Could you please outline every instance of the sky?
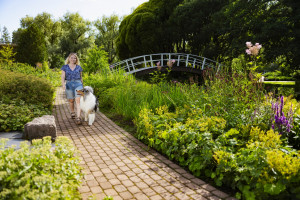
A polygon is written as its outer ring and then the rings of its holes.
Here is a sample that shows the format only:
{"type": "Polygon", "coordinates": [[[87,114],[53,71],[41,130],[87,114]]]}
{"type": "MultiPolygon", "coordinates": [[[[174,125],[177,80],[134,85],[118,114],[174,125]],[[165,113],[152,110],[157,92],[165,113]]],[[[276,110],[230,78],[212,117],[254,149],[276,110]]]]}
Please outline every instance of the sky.
{"type": "Polygon", "coordinates": [[[77,12],[86,20],[95,21],[96,19],[100,19],[103,15],[108,16],[115,14],[121,16],[131,14],[133,10],[143,3],[149,0],[0,0],[0,21],[1,33],[4,26],[8,29],[10,36],[12,36],[12,32],[20,28],[20,19],[27,16],[35,17],[39,14],[46,12],[52,15],[52,20],[57,20],[61,18],[68,12],[73,13],[77,12]]]}

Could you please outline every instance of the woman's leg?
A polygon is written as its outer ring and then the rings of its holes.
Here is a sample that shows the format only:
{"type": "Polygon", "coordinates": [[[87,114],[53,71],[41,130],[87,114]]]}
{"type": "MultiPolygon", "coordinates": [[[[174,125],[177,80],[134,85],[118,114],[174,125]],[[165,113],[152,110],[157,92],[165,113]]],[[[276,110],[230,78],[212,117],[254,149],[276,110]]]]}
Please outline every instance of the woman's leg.
{"type": "Polygon", "coordinates": [[[68,99],[71,112],[72,114],[74,111],[74,99],[68,99]]]}
{"type": "Polygon", "coordinates": [[[75,99],[76,103],[77,115],[77,116],[79,119],[81,114],[80,103],[80,97],[76,97],[75,99]]]}

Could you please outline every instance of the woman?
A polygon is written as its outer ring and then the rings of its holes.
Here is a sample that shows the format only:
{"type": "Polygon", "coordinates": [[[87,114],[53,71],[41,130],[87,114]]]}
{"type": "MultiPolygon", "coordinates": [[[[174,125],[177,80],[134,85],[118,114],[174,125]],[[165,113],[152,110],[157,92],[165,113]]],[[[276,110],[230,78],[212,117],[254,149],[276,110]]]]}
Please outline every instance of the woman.
{"type": "Polygon", "coordinates": [[[79,64],[79,59],[76,53],[70,53],[65,62],[65,64],[61,69],[62,71],[61,80],[64,91],[65,90],[67,98],[69,102],[71,112],[71,116],[74,120],[76,116],[75,114],[74,107],[74,100],[75,98],[77,115],[76,124],[80,125],[82,122],[81,123],[80,112],[81,114],[80,105],[80,97],[75,90],[79,90],[83,89],[82,72],[83,70],[79,64]]]}

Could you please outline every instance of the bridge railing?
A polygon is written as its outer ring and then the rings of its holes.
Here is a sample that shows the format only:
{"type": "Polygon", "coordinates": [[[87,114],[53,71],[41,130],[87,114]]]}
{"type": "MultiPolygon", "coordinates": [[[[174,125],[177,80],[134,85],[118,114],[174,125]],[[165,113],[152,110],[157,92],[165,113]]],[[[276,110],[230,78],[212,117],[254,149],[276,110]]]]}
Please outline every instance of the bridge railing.
{"type": "Polygon", "coordinates": [[[139,71],[141,71],[148,68],[155,68],[157,67],[157,63],[160,62],[159,66],[167,66],[167,61],[168,63],[171,59],[175,61],[173,65],[173,66],[184,67],[189,67],[197,69],[202,70],[209,68],[215,68],[219,69],[220,65],[219,63],[210,59],[203,57],[191,54],[175,53],[161,53],[157,54],[152,54],[134,57],[110,65],[111,70],[114,71],[119,69],[123,69],[126,73],[135,73],[139,71]]]}

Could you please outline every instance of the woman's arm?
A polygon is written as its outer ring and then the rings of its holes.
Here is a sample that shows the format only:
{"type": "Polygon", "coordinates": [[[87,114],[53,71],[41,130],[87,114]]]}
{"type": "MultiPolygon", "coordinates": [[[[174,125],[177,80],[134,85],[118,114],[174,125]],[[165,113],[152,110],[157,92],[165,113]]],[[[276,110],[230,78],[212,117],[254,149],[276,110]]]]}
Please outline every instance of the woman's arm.
{"type": "Polygon", "coordinates": [[[62,86],[65,91],[65,71],[62,70],[61,79],[62,86]]]}
{"type": "Polygon", "coordinates": [[[83,85],[82,73],[81,71],[80,73],[80,78],[83,85]]]}

